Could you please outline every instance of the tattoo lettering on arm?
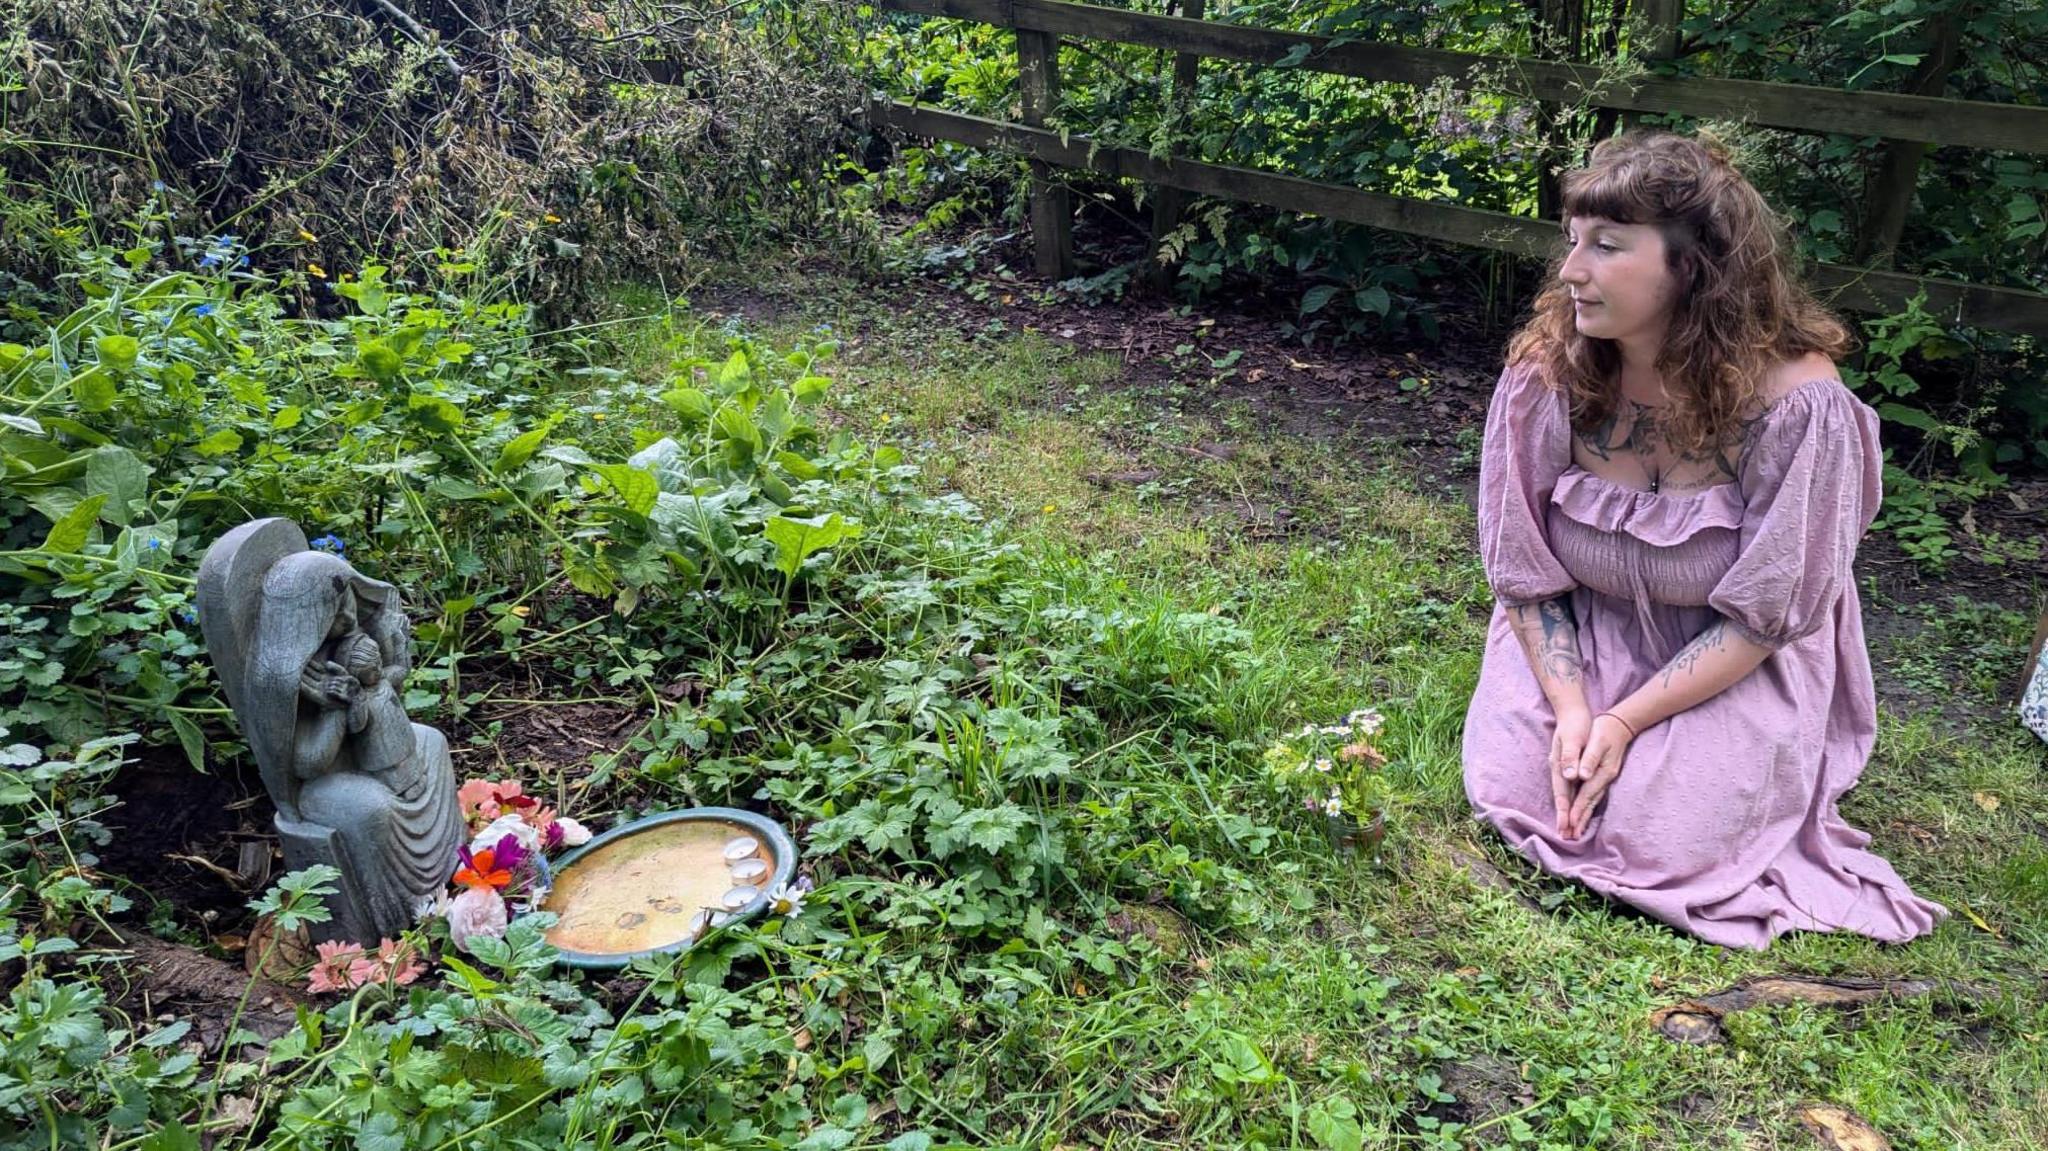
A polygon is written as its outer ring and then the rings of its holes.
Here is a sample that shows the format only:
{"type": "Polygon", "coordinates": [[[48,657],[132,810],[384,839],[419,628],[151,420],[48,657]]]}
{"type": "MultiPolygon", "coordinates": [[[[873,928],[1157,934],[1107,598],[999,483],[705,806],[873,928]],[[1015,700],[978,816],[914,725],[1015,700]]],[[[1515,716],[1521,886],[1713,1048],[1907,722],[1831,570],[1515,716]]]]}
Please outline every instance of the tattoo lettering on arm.
{"type": "Polygon", "coordinates": [[[1537,604],[1520,606],[1513,609],[1517,625],[1526,624],[1533,612],[1541,632],[1540,639],[1527,631],[1521,632],[1545,674],[1560,682],[1575,683],[1581,679],[1582,662],[1578,648],[1576,619],[1568,596],[1560,596],[1537,604]]]}
{"type": "Polygon", "coordinates": [[[1670,661],[1663,670],[1662,677],[1663,686],[1669,688],[1677,675],[1682,672],[1689,672],[1710,652],[1719,651],[1725,647],[1727,631],[1725,619],[1717,619],[1710,624],[1670,661]]]}

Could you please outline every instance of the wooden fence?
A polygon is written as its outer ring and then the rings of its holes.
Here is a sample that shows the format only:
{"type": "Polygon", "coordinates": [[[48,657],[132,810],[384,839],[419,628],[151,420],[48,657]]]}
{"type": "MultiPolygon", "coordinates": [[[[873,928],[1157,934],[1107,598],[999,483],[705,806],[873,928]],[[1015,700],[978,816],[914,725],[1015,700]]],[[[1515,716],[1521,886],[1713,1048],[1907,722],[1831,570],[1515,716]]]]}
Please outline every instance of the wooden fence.
{"type": "MultiPolygon", "coordinates": [[[[1157,15],[1055,0],[873,0],[880,9],[977,21],[1017,32],[1022,117],[1019,123],[990,120],[903,101],[878,100],[869,110],[870,121],[934,139],[1021,153],[1032,165],[1031,219],[1037,269],[1057,279],[1072,275],[1070,203],[1054,168],[1078,169],[1142,181],[1173,192],[1227,198],[1446,241],[1541,258],[1555,249],[1556,223],[1492,211],[1375,192],[1252,169],[1110,146],[1042,126],[1059,103],[1058,46],[1064,36],[1151,47],[1176,53],[1175,87],[1185,96],[1193,92],[1195,62],[1205,58],[1296,68],[1367,80],[1426,86],[1440,80],[1532,99],[1642,112],[1742,120],[1776,128],[1882,137],[1905,164],[1888,155],[1886,185],[1899,200],[1909,199],[1920,152],[1928,144],[2048,154],[2048,108],[1716,78],[1642,75],[1609,84],[1595,67],[1580,63],[1461,53],[1204,21],[1200,0],[1182,0],[1184,16],[1157,15]]],[[[2048,294],[1820,262],[1807,269],[1810,282],[1837,307],[1888,314],[1924,291],[1928,312],[1957,323],[2048,337],[2048,294]]],[[[1154,216],[1155,240],[1178,210],[1178,196],[1154,216]]],[[[1675,25],[1676,4],[1652,5],[1675,25]]]]}

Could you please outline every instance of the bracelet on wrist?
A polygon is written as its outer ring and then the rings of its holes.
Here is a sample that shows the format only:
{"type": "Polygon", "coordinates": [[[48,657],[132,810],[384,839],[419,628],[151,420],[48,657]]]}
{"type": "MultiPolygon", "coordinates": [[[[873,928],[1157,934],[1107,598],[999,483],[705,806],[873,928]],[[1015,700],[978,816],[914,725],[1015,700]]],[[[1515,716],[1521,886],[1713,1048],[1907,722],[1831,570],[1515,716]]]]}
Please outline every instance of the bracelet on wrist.
{"type": "Polygon", "coordinates": [[[1639,734],[1627,721],[1612,711],[1604,711],[1597,714],[1595,718],[1605,717],[1614,719],[1628,731],[1632,741],[1639,734]]]}

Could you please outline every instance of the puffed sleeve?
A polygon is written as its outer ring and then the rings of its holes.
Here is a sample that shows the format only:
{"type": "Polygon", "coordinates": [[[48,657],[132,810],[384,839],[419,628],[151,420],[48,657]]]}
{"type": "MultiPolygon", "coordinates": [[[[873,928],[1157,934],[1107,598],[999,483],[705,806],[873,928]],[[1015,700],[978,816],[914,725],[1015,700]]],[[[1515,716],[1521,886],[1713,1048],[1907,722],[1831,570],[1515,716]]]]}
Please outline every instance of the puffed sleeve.
{"type": "Polygon", "coordinates": [[[1578,585],[1552,554],[1544,516],[1559,475],[1570,464],[1570,423],[1566,397],[1546,387],[1533,365],[1510,365],[1500,377],[1488,413],[1482,448],[1478,508],[1481,555],[1489,586],[1500,603],[1512,607],[1548,600],[1572,590],[1578,585]]]}
{"type": "Polygon", "coordinates": [[[1827,622],[1849,579],[1857,546],[1877,513],[1881,498],[1882,468],[1877,415],[1837,381],[1798,387],[1766,413],[1738,469],[1745,506],[1738,559],[1709,595],[1709,603],[1754,643],[1776,649],[1813,633],[1827,622]]]}

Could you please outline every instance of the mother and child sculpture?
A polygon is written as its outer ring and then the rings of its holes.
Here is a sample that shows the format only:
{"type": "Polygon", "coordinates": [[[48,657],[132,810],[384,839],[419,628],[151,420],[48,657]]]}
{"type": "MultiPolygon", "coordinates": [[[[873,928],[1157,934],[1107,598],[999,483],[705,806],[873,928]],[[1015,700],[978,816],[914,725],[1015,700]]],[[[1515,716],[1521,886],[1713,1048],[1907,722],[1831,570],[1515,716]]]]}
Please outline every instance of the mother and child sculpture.
{"type": "Polygon", "coordinates": [[[437,729],[410,722],[403,705],[403,683],[413,664],[409,628],[394,586],[362,576],[339,554],[310,548],[303,532],[287,519],[267,518],[232,529],[208,550],[197,573],[200,626],[225,694],[244,731],[271,799],[288,869],[324,863],[341,871],[341,891],[329,903],[333,919],[312,929],[315,938],[369,942],[399,935],[447,885],[464,828],[447,740],[437,729]]]}

